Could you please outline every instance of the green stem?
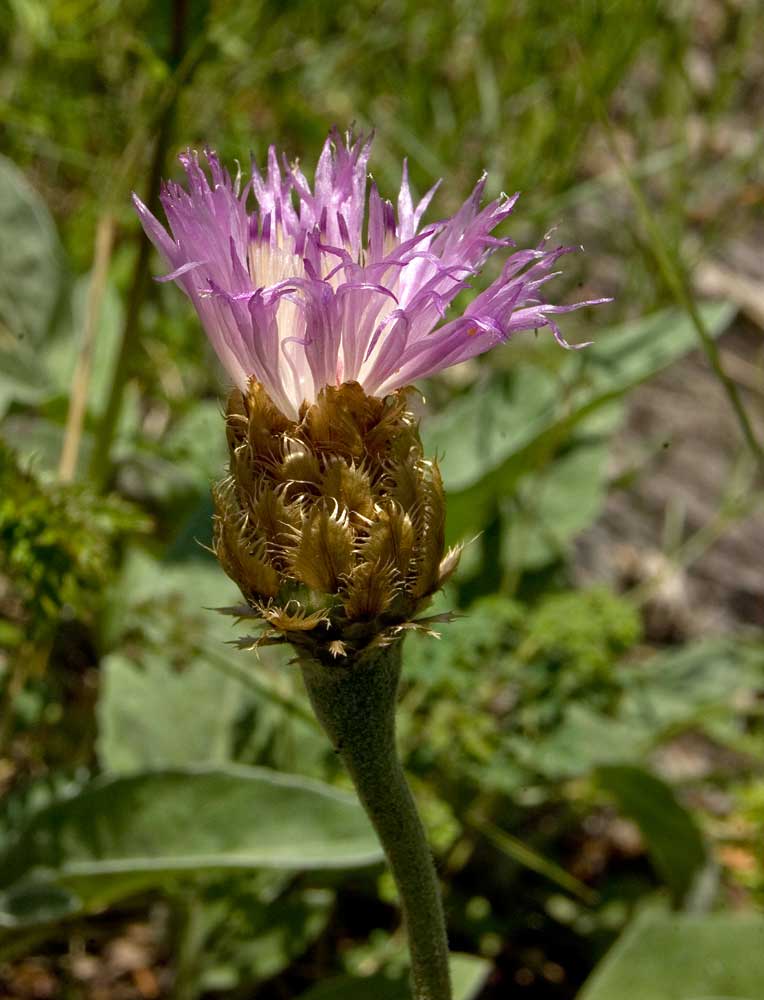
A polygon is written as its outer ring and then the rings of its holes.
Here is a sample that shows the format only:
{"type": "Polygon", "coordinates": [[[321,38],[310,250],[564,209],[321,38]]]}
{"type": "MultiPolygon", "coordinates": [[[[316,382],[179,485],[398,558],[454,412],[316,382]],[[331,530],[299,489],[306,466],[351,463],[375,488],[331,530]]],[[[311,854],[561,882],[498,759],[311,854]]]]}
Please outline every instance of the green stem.
{"type": "Polygon", "coordinates": [[[379,836],[399,892],[408,937],[415,1000],[451,1000],[447,939],[440,892],[433,860],[419,815],[395,748],[395,711],[401,664],[401,641],[389,645],[366,652],[345,664],[339,662],[323,663],[304,657],[300,665],[313,709],[351,776],[360,799],[379,836]]]}

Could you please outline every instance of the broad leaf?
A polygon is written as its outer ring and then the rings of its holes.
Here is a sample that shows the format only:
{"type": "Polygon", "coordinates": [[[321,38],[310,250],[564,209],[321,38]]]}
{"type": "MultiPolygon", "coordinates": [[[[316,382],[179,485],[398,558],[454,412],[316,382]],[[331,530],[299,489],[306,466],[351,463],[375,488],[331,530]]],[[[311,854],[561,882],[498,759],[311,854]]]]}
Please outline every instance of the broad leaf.
{"type": "Polygon", "coordinates": [[[45,912],[50,912],[51,902],[62,908],[67,891],[79,899],[78,907],[101,905],[143,889],[208,872],[262,868],[297,870],[345,868],[376,863],[383,856],[376,837],[359,803],[351,796],[319,782],[262,769],[231,765],[225,768],[186,768],[115,778],[98,779],[73,797],[56,802],[35,814],[0,855],[0,885],[7,889],[0,901],[0,926],[28,925],[38,919],[30,900],[36,895],[43,898],[45,912]],[[52,887],[49,894],[41,891],[47,881],[52,887]]]}
{"type": "Polygon", "coordinates": [[[764,651],[760,643],[739,641],[724,637],[700,641],[687,646],[662,652],[649,660],[623,669],[626,692],[620,715],[631,727],[661,732],[702,723],[705,729],[726,740],[733,740],[744,731],[744,721],[739,708],[754,703],[764,675],[764,651]]]}
{"type": "Polygon", "coordinates": [[[41,342],[49,328],[61,286],[61,254],[54,224],[43,200],[28,183],[19,169],[7,158],[0,156],[0,300],[0,334],[9,333],[31,349],[41,342]]]}
{"type": "Polygon", "coordinates": [[[197,546],[198,558],[175,562],[158,560],[145,551],[133,548],[126,559],[122,572],[111,593],[103,626],[105,643],[111,647],[121,647],[124,634],[134,629],[141,632],[146,630],[147,619],[158,607],[175,608],[194,622],[195,634],[202,638],[219,642],[222,651],[225,642],[234,640],[238,634],[233,617],[217,614],[213,609],[242,603],[241,595],[235,585],[227,578],[214,558],[197,546]]]}
{"type": "Polygon", "coordinates": [[[182,669],[177,669],[165,658],[157,653],[145,653],[139,663],[119,652],[106,657],[101,664],[101,686],[98,705],[98,753],[103,768],[110,773],[122,773],[190,763],[224,763],[231,758],[232,732],[242,694],[241,684],[222,674],[201,657],[182,669]]]}
{"type": "Polygon", "coordinates": [[[609,440],[596,437],[592,439],[573,443],[571,448],[540,471],[524,477],[519,483],[512,503],[505,519],[506,528],[504,535],[506,550],[504,563],[515,568],[536,569],[564,555],[569,542],[592,523],[601,510],[606,494],[606,480],[609,440]]]}
{"type": "MultiPolygon", "coordinates": [[[[509,377],[499,374],[451,403],[443,412],[423,423],[423,437],[427,453],[438,453],[449,498],[448,531],[451,540],[463,539],[480,530],[498,502],[513,491],[520,479],[546,463],[586,418],[696,347],[697,333],[685,312],[671,308],[600,333],[594,346],[566,357],[555,374],[531,365],[518,366],[509,377]]],[[[705,305],[703,315],[711,334],[717,336],[726,328],[734,310],[724,302],[705,305]]]]}
{"type": "Polygon", "coordinates": [[[701,916],[646,914],[628,929],[600,964],[578,995],[577,1000],[759,1000],[764,980],[764,919],[760,916],[739,916],[724,914],[701,916]]]}
{"type": "Polygon", "coordinates": [[[174,463],[180,465],[197,484],[205,498],[209,495],[209,483],[222,477],[228,457],[224,421],[220,402],[211,400],[199,400],[174,425],[163,441],[163,451],[174,463]]]}
{"type": "MultiPolygon", "coordinates": [[[[48,387],[46,381],[41,376],[38,362],[32,350],[13,344],[2,344],[2,330],[0,330],[0,419],[6,413],[11,403],[15,401],[27,404],[35,404],[47,394],[48,387]]],[[[7,436],[13,440],[13,434],[7,436]]]]}

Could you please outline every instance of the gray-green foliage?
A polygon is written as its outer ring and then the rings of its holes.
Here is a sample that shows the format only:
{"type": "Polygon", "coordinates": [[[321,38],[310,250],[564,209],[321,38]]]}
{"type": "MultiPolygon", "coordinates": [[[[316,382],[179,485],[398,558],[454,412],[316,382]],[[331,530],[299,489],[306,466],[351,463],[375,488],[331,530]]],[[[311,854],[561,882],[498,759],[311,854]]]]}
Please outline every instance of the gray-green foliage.
{"type": "Polygon", "coordinates": [[[289,891],[289,878],[264,878],[262,873],[253,878],[239,878],[216,882],[205,888],[200,903],[206,924],[204,950],[200,957],[199,986],[204,990],[225,990],[270,979],[301,955],[325,929],[330,918],[335,900],[335,894],[328,888],[299,888],[289,891]]]}
{"type": "Polygon", "coordinates": [[[222,871],[333,869],[368,865],[381,859],[381,852],[369,822],[353,797],[317,782],[269,771],[229,765],[225,768],[167,769],[121,777],[98,779],[71,796],[57,800],[32,815],[0,853],[0,883],[4,891],[0,907],[0,926],[27,926],[49,919],[49,898],[66,900],[63,913],[98,907],[146,889],[166,886],[222,871]]]}
{"type": "MultiPolygon", "coordinates": [[[[470,789],[469,796],[517,792],[534,785],[536,801],[556,801],[563,779],[590,776],[639,827],[658,878],[669,889],[675,904],[688,904],[713,875],[703,832],[683,801],[667,782],[644,768],[649,754],[682,733],[692,733],[701,720],[731,747],[746,745],[745,731],[755,713],[755,692],[760,689],[764,660],[760,646],[723,640],[703,642],[643,661],[623,656],[634,651],[641,629],[634,606],[606,591],[597,589],[547,596],[533,611],[497,597],[482,600],[450,627],[449,640],[432,652],[422,640],[415,640],[410,647],[411,675],[418,685],[409,694],[416,711],[403,730],[412,765],[431,769],[436,762],[452,793],[455,784],[470,789]],[[747,704],[750,715],[739,715],[739,707],[747,704]]],[[[515,859],[557,882],[561,876],[541,859],[514,850],[512,839],[495,832],[489,836],[515,859]]]]}
{"type": "MultiPolygon", "coordinates": [[[[637,613],[627,601],[601,589],[548,596],[532,610],[500,597],[483,598],[448,628],[445,641],[433,650],[421,639],[414,639],[409,649],[409,675],[419,680],[427,694],[426,708],[417,719],[417,753],[444,755],[451,767],[464,768],[488,787],[508,788],[535,773],[551,778],[563,773],[583,773],[591,762],[589,754],[563,752],[558,766],[548,759],[547,743],[564,731],[569,712],[582,709],[606,723],[617,716],[616,707],[621,686],[617,664],[621,655],[637,642],[641,633],[637,613]]],[[[605,752],[615,752],[611,744],[605,752]]]]}
{"type": "Polygon", "coordinates": [[[234,723],[243,701],[241,684],[222,674],[207,660],[200,658],[193,660],[184,668],[174,667],[171,661],[160,654],[146,654],[135,659],[114,652],[101,660],[102,688],[99,703],[99,757],[102,767],[110,773],[132,772],[151,767],[203,762],[224,763],[232,758],[234,723]]]}
{"type": "MultiPolygon", "coordinates": [[[[599,332],[596,344],[572,356],[560,357],[551,372],[536,365],[515,365],[509,373],[495,373],[423,423],[423,439],[428,452],[441,454],[444,482],[449,492],[448,529],[452,541],[470,538],[498,513],[501,504],[516,497],[521,521],[514,525],[512,503],[507,507],[511,531],[532,536],[518,542],[520,567],[524,558],[532,568],[559,556],[569,542],[596,514],[605,489],[607,444],[621,418],[624,394],[694,348],[698,339],[691,320],[674,308],[599,332]]],[[[705,306],[704,320],[716,337],[726,329],[733,311],[728,304],[718,303],[705,306]]],[[[516,557],[511,543],[507,555],[511,562],[516,557]]]]}
{"type": "MultiPolygon", "coordinates": [[[[743,52],[760,50],[758,4],[680,5],[595,0],[565,5],[355,0],[332,4],[190,3],[187,42],[198,61],[183,83],[164,173],[173,173],[176,147],[213,143],[229,163],[275,140],[308,163],[332,122],[377,127],[374,172],[385,194],[397,183],[403,154],[419,192],[444,175],[431,219],[452,210],[487,166],[490,192],[524,190],[508,231],[525,244],[559,220],[562,242],[586,242],[588,254],[568,259],[554,297],[571,301],[583,274],[593,294],[617,293],[614,306],[565,317],[565,332],[596,346],[571,355],[527,334],[475,364],[462,382],[433,384],[423,430],[430,450],[442,454],[452,541],[472,539],[447,607],[467,612],[438,642],[410,637],[400,734],[444,873],[456,872],[474,847],[479,860],[450,883],[449,912],[461,940],[521,959],[521,942],[539,920],[538,875],[583,902],[573,950],[586,963],[602,944],[588,935],[624,923],[633,893],[664,885],[678,905],[698,905],[694,883],[708,868],[707,831],[688,806],[695,781],[666,782],[651,767],[654,751],[687,733],[749,774],[747,822],[761,826],[760,788],[751,762],[761,757],[760,700],[764,665],[757,641],[710,640],[654,654],[640,647],[638,615],[630,603],[604,591],[570,592],[565,567],[574,539],[596,516],[611,485],[611,444],[632,389],[696,346],[696,332],[668,298],[596,129],[597,103],[616,91],[617,124],[631,166],[659,208],[669,253],[708,255],[715,231],[737,234],[735,204],[748,219],[762,160],[734,104],[745,90],[758,102],[757,82],[740,71],[743,52]],[[627,814],[639,828],[656,876],[623,861],[638,890],[604,872],[592,888],[570,876],[571,832],[590,810],[627,814]],[[461,893],[484,892],[490,917],[472,923],[463,918],[461,893]],[[500,859],[479,882],[487,840],[500,859]],[[727,156],[723,150],[730,106],[735,127],[727,156]],[[698,66],[711,70],[705,89],[694,84],[698,66]],[[706,48],[720,16],[725,30],[706,48]]],[[[0,430],[22,460],[0,449],[0,559],[5,639],[36,642],[44,655],[73,611],[85,638],[69,660],[56,648],[47,670],[70,697],[99,680],[97,753],[71,759],[56,741],[55,720],[31,735],[57,767],[26,785],[27,743],[1,756],[23,767],[0,811],[1,849],[15,880],[3,887],[1,924],[67,931],[63,921],[140,894],[167,899],[195,931],[170,949],[196,953],[187,970],[198,989],[246,991],[288,967],[325,930],[336,887],[341,902],[345,884],[261,867],[263,841],[249,843],[246,872],[230,871],[232,826],[247,824],[259,837],[281,778],[247,772],[245,803],[229,788],[236,761],[342,781],[334,756],[307,716],[302,692],[283,657],[231,652],[232,622],[203,609],[237,600],[193,539],[209,540],[208,484],[221,473],[226,449],[218,413],[222,384],[187,304],[168,286],[151,286],[140,311],[139,342],[114,450],[117,487],[151,512],[154,534],[135,543],[146,515],[80,488],[49,486],[60,456],[72,372],[80,349],[96,217],[113,210],[118,234],[100,319],[81,450],[83,470],[109,387],[138,242],[127,191],[145,189],[158,114],[172,88],[169,2],[47,4],[15,1],[0,25],[0,123],[6,157],[0,158],[0,430]],[[194,853],[180,865],[183,819],[211,844],[220,866],[199,877],[194,853]],[[120,835],[135,836],[150,867],[108,872],[126,860],[120,835]],[[104,835],[95,847],[81,831],[89,824],[104,835]],[[21,854],[10,842],[24,829],[30,836],[21,854]],[[149,769],[175,767],[171,782],[149,769]],[[184,766],[206,761],[202,779],[184,766]],[[91,783],[90,767],[112,774],[91,783]]],[[[662,918],[628,933],[584,992],[586,1000],[757,997],[761,980],[758,924],[715,916],[662,918]]],[[[335,793],[294,779],[290,833],[264,839],[284,852],[301,850],[318,818],[326,851],[336,858],[336,829],[320,812],[335,793]]],[[[331,979],[308,996],[404,1000],[406,984],[394,962],[380,976],[331,979]]],[[[478,996],[488,964],[469,957],[454,963],[460,1000],[478,996]]],[[[36,715],[18,698],[14,718],[70,718],[72,703],[50,704],[35,677],[36,715]]],[[[702,312],[714,336],[725,330],[731,309],[722,303],[702,312]]],[[[385,947],[368,948],[374,967],[387,966],[385,947]]],[[[353,896],[374,890],[354,875],[353,896]]]]}
{"type": "Polygon", "coordinates": [[[24,349],[31,352],[40,345],[52,322],[54,309],[61,287],[61,251],[55,226],[44,201],[28,182],[23,173],[3,155],[0,159],[0,232],[4,233],[0,246],[0,331],[3,341],[9,332],[20,340],[24,349]]]}
{"type": "Polygon", "coordinates": [[[648,912],[635,922],[609,953],[578,996],[578,1000],[673,1000],[692,1000],[724,998],[731,1000],[754,1000],[760,994],[764,970],[764,952],[760,946],[764,935],[764,922],[760,916],[751,915],[717,914],[703,916],[663,915],[648,912]]]}

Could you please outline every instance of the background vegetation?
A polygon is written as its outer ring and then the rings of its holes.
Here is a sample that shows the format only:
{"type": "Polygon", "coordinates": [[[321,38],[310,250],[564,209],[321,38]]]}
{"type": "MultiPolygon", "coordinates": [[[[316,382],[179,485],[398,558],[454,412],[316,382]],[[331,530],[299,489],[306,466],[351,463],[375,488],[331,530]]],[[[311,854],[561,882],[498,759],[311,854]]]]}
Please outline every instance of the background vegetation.
{"type": "Polygon", "coordinates": [[[460,1000],[531,996],[538,1000],[674,1000],[707,995],[754,999],[764,978],[763,925],[764,731],[764,524],[761,513],[764,288],[762,284],[764,11],[758,0],[582,0],[576,3],[338,0],[334,3],[212,0],[4,0],[0,25],[0,994],[16,999],[197,997],[321,1000],[403,1000],[407,994],[394,890],[340,768],[312,720],[288,656],[234,652],[230,622],[206,609],[234,602],[229,584],[202,545],[210,538],[210,483],[225,466],[221,405],[225,384],[194,317],[176,289],[150,281],[160,269],[128,205],[132,188],[155,204],[160,176],[178,176],[174,155],[185,146],[215,146],[227,161],[262,158],[270,141],[311,164],[331,124],[377,129],[372,171],[383,191],[394,192],[404,154],[419,192],[443,176],[433,216],[453,210],[486,168],[491,192],[523,190],[510,233],[522,245],[557,225],[561,240],[586,245],[556,282],[560,299],[614,295],[613,305],[566,317],[566,336],[596,343],[575,356],[531,335],[428,383],[423,435],[444,460],[451,539],[474,539],[440,607],[465,612],[438,641],[409,637],[400,739],[443,878],[460,1000]]]}

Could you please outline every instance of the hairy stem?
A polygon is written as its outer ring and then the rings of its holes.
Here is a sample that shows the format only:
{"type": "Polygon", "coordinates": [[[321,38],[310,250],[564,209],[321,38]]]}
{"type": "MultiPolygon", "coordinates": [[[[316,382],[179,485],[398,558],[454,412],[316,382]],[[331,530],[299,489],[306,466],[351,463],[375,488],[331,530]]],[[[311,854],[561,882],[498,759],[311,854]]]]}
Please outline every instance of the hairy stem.
{"type": "Polygon", "coordinates": [[[401,641],[362,654],[345,665],[338,662],[324,664],[310,658],[302,659],[302,672],[313,709],[352,778],[359,797],[378,834],[397,885],[408,936],[414,994],[414,1000],[451,1000],[447,941],[441,897],[433,860],[416,806],[397,754],[395,743],[395,706],[401,666],[401,641]]]}

